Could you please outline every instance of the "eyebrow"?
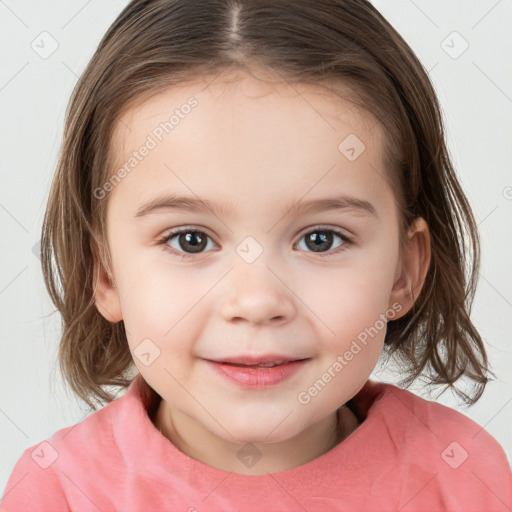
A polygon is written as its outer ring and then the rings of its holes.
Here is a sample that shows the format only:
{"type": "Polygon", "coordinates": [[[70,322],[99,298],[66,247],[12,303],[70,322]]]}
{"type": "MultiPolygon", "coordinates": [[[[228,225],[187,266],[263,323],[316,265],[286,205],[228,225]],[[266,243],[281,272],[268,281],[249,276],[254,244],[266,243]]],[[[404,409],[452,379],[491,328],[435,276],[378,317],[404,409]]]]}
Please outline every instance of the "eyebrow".
{"type": "MultiPolygon", "coordinates": [[[[160,213],[165,210],[174,210],[192,212],[212,212],[217,215],[229,215],[233,208],[233,204],[223,203],[218,203],[192,196],[180,196],[172,195],[157,197],[142,205],[137,211],[135,218],[142,218],[152,214],[160,213]]],[[[286,206],[281,212],[282,216],[291,215],[297,215],[309,213],[315,213],[334,210],[354,210],[361,214],[374,216],[378,218],[377,212],[374,206],[368,201],[350,196],[343,195],[332,197],[306,201],[293,202],[286,206]]]]}

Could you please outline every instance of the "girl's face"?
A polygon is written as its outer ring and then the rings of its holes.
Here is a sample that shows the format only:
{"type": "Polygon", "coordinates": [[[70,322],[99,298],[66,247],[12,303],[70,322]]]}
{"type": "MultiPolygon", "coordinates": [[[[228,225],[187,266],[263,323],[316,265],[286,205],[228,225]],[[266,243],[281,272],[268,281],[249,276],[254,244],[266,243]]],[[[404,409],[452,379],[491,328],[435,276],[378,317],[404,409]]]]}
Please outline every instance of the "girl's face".
{"type": "Polygon", "coordinates": [[[265,84],[248,75],[227,83],[219,77],[207,87],[199,83],[171,89],[126,112],[119,121],[113,143],[118,178],[107,183],[98,196],[111,189],[108,201],[107,226],[115,288],[101,282],[96,293],[98,309],[111,321],[124,321],[136,368],[163,399],[158,417],[167,419],[185,447],[206,439],[226,446],[259,443],[303,442],[309,432],[321,437],[332,424],[337,409],[357,393],[369,377],[383,348],[386,320],[401,317],[410,307],[403,289],[409,284],[399,253],[398,214],[383,166],[383,135],[380,126],[355,109],[354,105],[320,88],[265,84]],[[274,370],[252,368],[261,385],[242,384],[251,372],[240,370],[233,379],[219,371],[221,365],[207,361],[270,355],[270,359],[306,360],[274,370]]]}

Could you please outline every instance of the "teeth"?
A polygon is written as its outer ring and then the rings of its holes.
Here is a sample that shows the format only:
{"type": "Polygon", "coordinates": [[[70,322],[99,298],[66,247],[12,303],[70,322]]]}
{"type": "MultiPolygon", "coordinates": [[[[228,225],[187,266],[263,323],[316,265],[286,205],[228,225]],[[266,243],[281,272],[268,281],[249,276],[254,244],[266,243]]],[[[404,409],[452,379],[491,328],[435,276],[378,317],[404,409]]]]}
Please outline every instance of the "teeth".
{"type": "Polygon", "coordinates": [[[255,364],[239,364],[231,363],[231,364],[239,366],[254,367],[261,367],[270,368],[278,365],[284,363],[284,361],[277,361],[275,362],[271,362],[255,364]]]}

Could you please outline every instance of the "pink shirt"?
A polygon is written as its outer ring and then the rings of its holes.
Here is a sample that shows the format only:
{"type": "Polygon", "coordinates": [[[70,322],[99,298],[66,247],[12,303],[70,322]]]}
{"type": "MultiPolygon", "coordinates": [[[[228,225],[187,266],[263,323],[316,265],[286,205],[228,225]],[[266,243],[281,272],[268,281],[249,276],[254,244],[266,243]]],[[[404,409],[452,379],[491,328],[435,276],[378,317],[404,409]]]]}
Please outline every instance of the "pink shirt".
{"type": "Polygon", "coordinates": [[[477,424],[460,413],[437,403],[428,401],[392,385],[368,381],[360,392],[348,404],[362,422],[355,432],[333,449],[312,461],[291,470],[259,476],[249,476],[225,472],[201,463],[178,450],[152,423],[147,410],[151,400],[158,397],[138,374],[124,395],[75,425],[59,430],[50,438],[24,451],[10,476],[1,505],[2,512],[86,512],[111,511],[134,512],[180,511],[187,512],[223,511],[298,511],[317,512],[340,511],[416,512],[425,511],[503,512],[512,509],[512,474],[503,450],[493,437],[477,424]]]}

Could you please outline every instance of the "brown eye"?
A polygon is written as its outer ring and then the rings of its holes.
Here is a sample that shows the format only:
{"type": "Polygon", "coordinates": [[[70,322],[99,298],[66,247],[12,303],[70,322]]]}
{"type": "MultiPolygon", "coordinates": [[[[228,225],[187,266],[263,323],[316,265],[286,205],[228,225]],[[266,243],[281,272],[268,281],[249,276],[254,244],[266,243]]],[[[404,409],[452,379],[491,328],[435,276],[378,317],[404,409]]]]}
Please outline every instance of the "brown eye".
{"type": "Polygon", "coordinates": [[[166,236],[163,242],[168,248],[174,252],[176,252],[185,257],[189,254],[195,254],[203,252],[208,245],[210,237],[202,231],[193,229],[182,229],[184,230],[175,231],[166,236]]]}
{"type": "MultiPolygon", "coordinates": [[[[301,239],[301,242],[304,238],[306,249],[299,247],[299,249],[309,252],[319,253],[321,255],[327,252],[331,254],[325,254],[327,255],[334,254],[345,248],[345,246],[350,244],[350,240],[340,232],[331,229],[317,228],[306,233],[301,239]],[[336,239],[342,241],[333,247],[336,239]],[[341,247],[338,251],[332,251],[332,249],[337,249],[341,247]]],[[[300,242],[296,245],[299,246],[300,242]]]]}

